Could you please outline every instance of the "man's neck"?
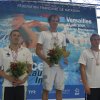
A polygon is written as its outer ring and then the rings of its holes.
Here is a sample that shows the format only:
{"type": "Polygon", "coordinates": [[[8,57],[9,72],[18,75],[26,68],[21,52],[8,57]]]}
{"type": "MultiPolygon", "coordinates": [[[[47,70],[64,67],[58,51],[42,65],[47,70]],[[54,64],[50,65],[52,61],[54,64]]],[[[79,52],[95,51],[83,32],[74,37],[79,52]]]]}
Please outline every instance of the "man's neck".
{"type": "Polygon", "coordinates": [[[10,44],[9,47],[11,50],[17,51],[19,47],[20,48],[21,47],[17,44],[10,44]]]}
{"type": "Polygon", "coordinates": [[[55,28],[50,28],[50,32],[57,32],[57,29],[55,28]]]}
{"type": "Polygon", "coordinates": [[[91,47],[91,50],[98,51],[100,50],[99,47],[91,47]]]}

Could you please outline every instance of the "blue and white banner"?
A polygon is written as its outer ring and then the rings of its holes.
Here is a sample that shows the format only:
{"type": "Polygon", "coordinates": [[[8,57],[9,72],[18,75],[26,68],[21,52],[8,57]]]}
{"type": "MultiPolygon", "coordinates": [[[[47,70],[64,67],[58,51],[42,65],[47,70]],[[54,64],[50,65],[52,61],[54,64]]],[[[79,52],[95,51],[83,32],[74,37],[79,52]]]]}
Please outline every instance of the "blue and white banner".
{"type": "MultiPolygon", "coordinates": [[[[82,85],[66,85],[64,90],[63,91],[63,99],[72,98],[84,98],[84,93],[83,92],[84,90],[82,85]]],[[[27,96],[28,94],[27,99],[36,99],[34,100],[38,99],[38,100],[43,97],[41,97],[42,95],[41,96],[42,90],[42,86],[41,85],[37,85],[37,86],[32,85],[30,86],[29,84],[27,92],[27,96]]],[[[49,97],[49,99],[53,99],[56,98],[55,95],[55,90],[54,89],[50,92],[49,97]]]]}
{"type": "MultiPolygon", "coordinates": [[[[52,3],[34,1],[30,2],[25,1],[0,1],[0,47],[2,48],[6,46],[9,42],[9,34],[12,29],[19,29],[19,30],[22,34],[22,44],[26,46],[32,51],[34,64],[32,70],[32,72],[28,79],[28,81],[27,100],[41,100],[42,84],[42,73],[43,63],[41,59],[36,55],[35,50],[38,35],[42,33],[40,32],[49,29],[49,27],[47,19],[50,14],[55,14],[59,15],[60,19],[60,22],[58,26],[58,32],[64,32],[66,35],[66,39],[67,45],[66,50],[70,50],[70,55],[68,58],[68,65],[65,65],[62,58],[60,63],[61,63],[65,73],[65,88],[63,92],[63,99],[66,100],[72,99],[79,98],[84,98],[84,91],[83,86],[81,80],[80,74],[78,61],[81,51],[85,48],[89,47],[90,43],[89,38],[92,33],[97,33],[97,25],[95,8],[93,7],[83,7],[78,5],[64,4],[57,3],[51,2],[52,3]],[[40,25],[45,27],[40,28],[40,25]]],[[[49,97],[49,99],[55,100],[55,91],[54,89],[50,92],[49,97]]],[[[2,82],[2,78],[0,81],[0,91],[3,89],[1,87],[2,82]]],[[[0,98],[1,98],[2,93],[0,92],[0,98]]]]}

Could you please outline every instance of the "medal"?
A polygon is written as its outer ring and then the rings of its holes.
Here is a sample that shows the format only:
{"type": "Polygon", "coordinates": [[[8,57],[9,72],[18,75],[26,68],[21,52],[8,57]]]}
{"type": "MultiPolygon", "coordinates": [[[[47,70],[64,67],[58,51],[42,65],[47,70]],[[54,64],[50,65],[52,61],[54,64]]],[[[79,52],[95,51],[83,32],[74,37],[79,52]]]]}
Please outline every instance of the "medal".
{"type": "Polygon", "coordinates": [[[54,32],[52,33],[51,34],[52,38],[51,39],[51,47],[53,47],[54,49],[55,45],[58,45],[59,44],[58,33],[59,32],[54,32]]]}
{"type": "Polygon", "coordinates": [[[99,61],[97,59],[96,64],[97,66],[100,65],[99,61]]]}
{"type": "Polygon", "coordinates": [[[97,57],[95,54],[93,50],[91,48],[91,51],[93,55],[96,62],[96,65],[99,66],[100,65],[99,56],[99,50],[97,53],[97,57]]]}

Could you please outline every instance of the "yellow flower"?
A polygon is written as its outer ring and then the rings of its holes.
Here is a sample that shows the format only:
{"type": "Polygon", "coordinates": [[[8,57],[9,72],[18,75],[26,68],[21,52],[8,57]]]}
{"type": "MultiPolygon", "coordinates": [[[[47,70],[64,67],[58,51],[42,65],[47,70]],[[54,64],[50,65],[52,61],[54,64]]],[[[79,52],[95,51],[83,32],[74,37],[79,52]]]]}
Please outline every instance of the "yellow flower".
{"type": "Polygon", "coordinates": [[[68,57],[70,53],[71,52],[67,51],[56,45],[55,44],[55,48],[49,50],[47,54],[47,59],[48,59],[50,63],[54,64],[58,64],[60,59],[62,58],[60,57],[68,57]]]}
{"type": "Polygon", "coordinates": [[[64,57],[68,57],[70,54],[70,52],[63,49],[63,51],[62,49],[63,55],[64,57]]]}

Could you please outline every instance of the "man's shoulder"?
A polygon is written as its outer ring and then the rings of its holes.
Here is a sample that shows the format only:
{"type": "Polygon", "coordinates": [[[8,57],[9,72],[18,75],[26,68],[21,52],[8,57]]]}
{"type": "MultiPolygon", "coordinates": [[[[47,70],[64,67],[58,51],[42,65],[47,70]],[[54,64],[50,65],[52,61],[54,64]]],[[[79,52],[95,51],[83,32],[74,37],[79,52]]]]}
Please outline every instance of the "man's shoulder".
{"type": "Polygon", "coordinates": [[[61,36],[65,36],[66,34],[63,32],[59,32],[57,33],[61,36]]]}
{"type": "Polygon", "coordinates": [[[87,48],[83,50],[89,52],[91,49],[90,48],[87,48]]]}
{"type": "Polygon", "coordinates": [[[20,49],[21,50],[24,52],[31,52],[30,49],[24,46],[21,46],[20,49]]]}
{"type": "Polygon", "coordinates": [[[9,46],[4,47],[0,48],[0,53],[3,53],[1,54],[8,52],[9,52],[9,46]]]}
{"type": "Polygon", "coordinates": [[[50,34],[50,31],[42,31],[40,34],[40,36],[46,36],[50,34]]]}
{"type": "Polygon", "coordinates": [[[50,31],[46,30],[48,31],[42,31],[41,33],[43,34],[50,33],[50,31]]]}
{"type": "Polygon", "coordinates": [[[5,46],[7,47],[0,48],[2,50],[9,50],[9,46],[5,46]]]}
{"type": "Polygon", "coordinates": [[[85,48],[82,53],[89,53],[91,51],[90,48],[85,48]]]}
{"type": "Polygon", "coordinates": [[[22,45],[21,45],[20,49],[23,50],[27,50],[28,48],[22,45]]]}

